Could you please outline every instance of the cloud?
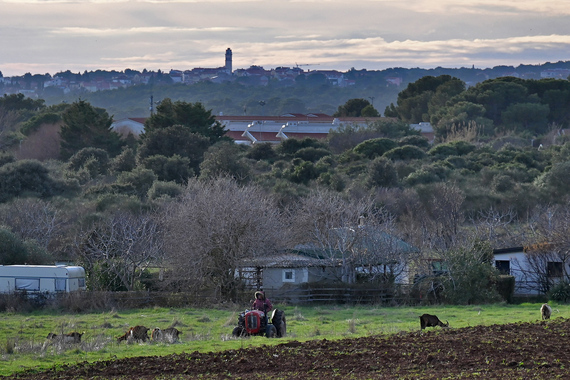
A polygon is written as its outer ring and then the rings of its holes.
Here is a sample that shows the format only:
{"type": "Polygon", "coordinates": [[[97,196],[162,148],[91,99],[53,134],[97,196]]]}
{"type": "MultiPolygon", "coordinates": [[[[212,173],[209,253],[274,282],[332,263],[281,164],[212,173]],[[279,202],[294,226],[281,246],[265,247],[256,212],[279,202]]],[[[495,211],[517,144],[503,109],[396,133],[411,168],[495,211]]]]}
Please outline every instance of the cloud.
{"type": "Polygon", "coordinates": [[[2,15],[0,34],[3,40],[0,69],[5,75],[16,75],[26,67],[37,68],[38,72],[47,72],[56,67],[66,70],[123,69],[127,63],[132,69],[214,67],[223,66],[225,49],[230,46],[234,52],[234,67],[248,67],[253,64],[269,67],[291,66],[298,62],[320,64],[320,68],[344,70],[358,64],[366,64],[368,69],[380,69],[392,67],[455,66],[471,62],[481,66],[569,59],[568,17],[570,10],[569,0],[464,0],[411,0],[405,1],[383,0],[282,0],[278,1],[244,0],[26,0],[0,0],[2,15]]]}
{"type": "Polygon", "coordinates": [[[148,27],[113,28],[99,28],[77,27],[65,27],[52,30],[51,33],[56,34],[60,34],[68,36],[84,36],[88,35],[115,36],[150,34],[173,33],[171,34],[199,32],[216,33],[236,32],[244,29],[245,28],[231,27],[220,27],[198,28],[171,27],[165,26],[150,26],[148,27]]]}

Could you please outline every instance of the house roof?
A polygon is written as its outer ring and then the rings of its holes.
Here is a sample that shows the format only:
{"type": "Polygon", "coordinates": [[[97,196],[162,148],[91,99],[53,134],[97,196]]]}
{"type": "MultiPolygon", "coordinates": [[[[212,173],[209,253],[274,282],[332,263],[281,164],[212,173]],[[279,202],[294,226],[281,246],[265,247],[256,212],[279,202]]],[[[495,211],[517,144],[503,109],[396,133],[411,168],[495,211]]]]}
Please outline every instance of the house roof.
{"type": "Polygon", "coordinates": [[[260,257],[246,260],[241,264],[245,267],[249,266],[253,267],[272,268],[294,268],[317,267],[335,267],[341,265],[341,261],[337,259],[329,259],[310,257],[306,255],[302,254],[288,252],[279,255],[266,257],[260,257]]]}

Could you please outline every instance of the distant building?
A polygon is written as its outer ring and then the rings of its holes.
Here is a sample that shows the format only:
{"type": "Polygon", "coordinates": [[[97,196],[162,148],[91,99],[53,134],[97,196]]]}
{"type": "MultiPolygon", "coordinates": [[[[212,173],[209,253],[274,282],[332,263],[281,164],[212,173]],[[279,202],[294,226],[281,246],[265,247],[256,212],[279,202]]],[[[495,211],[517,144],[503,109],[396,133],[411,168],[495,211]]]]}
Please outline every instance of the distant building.
{"type": "Polygon", "coordinates": [[[544,78],[567,79],[570,75],[570,70],[568,69],[548,69],[540,72],[540,78],[544,78]]]}
{"type": "Polygon", "coordinates": [[[410,128],[412,129],[419,130],[422,136],[426,137],[430,143],[433,143],[434,137],[435,139],[435,134],[433,128],[433,127],[430,122],[419,122],[421,123],[414,124],[410,124],[410,128]]]}
{"type": "MultiPolygon", "coordinates": [[[[323,139],[327,137],[330,130],[335,130],[342,125],[360,125],[364,126],[379,120],[389,120],[383,117],[365,118],[352,117],[336,118],[322,113],[306,114],[291,113],[279,116],[216,116],[216,120],[222,124],[226,130],[226,135],[234,139],[237,144],[251,144],[265,142],[278,143],[285,139],[292,138],[302,139],[306,137],[318,139],[323,139]]],[[[144,132],[144,125],[146,118],[127,118],[114,121],[111,128],[124,135],[131,133],[137,136],[144,132]]]]}
{"type": "Polygon", "coordinates": [[[232,72],[232,50],[229,48],[226,49],[225,58],[225,68],[228,74],[231,74],[232,72]]]}
{"type": "Polygon", "coordinates": [[[138,136],[144,132],[144,124],[147,118],[125,118],[112,122],[111,128],[116,132],[124,136],[131,134],[138,136]]]}

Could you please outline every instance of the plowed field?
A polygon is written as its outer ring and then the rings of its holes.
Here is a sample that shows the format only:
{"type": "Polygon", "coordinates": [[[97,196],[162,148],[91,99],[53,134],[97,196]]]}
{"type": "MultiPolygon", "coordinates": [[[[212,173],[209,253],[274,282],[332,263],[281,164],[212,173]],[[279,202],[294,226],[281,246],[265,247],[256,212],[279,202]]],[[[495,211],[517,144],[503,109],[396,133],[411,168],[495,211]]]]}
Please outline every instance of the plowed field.
{"type": "Polygon", "coordinates": [[[26,379],[250,379],[458,379],[468,378],[489,379],[539,379],[570,378],[570,319],[558,318],[554,320],[527,323],[448,329],[437,328],[421,332],[410,332],[393,335],[383,335],[341,340],[285,341],[278,345],[210,353],[185,353],[177,355],[145,357],[137,357],[58,367],[46,372],[38,373],[27,372],[11,378],[26,379]]]}

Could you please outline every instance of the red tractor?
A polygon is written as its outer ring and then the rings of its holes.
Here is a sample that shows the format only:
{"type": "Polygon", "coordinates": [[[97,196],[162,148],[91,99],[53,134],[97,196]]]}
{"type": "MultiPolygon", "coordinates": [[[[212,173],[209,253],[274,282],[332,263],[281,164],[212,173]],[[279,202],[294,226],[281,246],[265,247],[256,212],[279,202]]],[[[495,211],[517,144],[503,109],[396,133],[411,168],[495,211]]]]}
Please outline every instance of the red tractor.
{"type": "Polygon", "coordinates": [[[282,337],[286,336],[286,321],[284,311],[276,309],[271,312],[271,315],[266,316],[264,312],[259,310],[247,310],[239,315],[238,322],[238,326],[235,327],[232,334],[237,337],[256,335],[264,335],[269,338],[282,337]]]}

